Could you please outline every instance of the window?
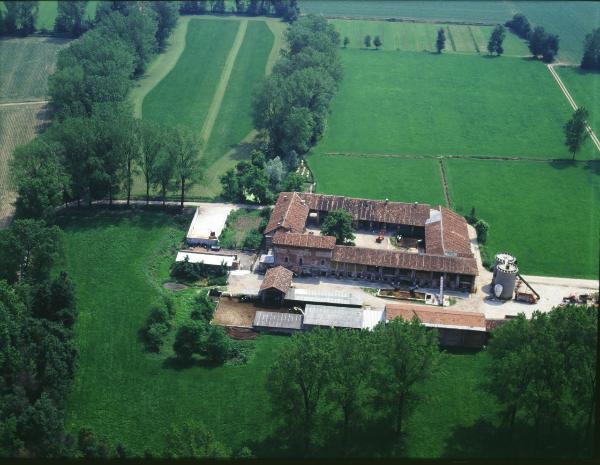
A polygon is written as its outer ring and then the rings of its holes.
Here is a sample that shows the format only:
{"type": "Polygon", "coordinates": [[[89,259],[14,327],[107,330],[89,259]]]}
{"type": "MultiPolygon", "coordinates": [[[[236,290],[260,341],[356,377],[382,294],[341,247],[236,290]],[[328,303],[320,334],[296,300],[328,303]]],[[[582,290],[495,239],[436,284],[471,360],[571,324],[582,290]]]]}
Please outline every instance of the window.
{"type": "Polygon", "coordinates": [[[298,262],[301,267],[303,264],[303,259],[301,258],[300,257],[298,262]]]}
{"type": "Polygon", "coordinates": [[[323,260],[321,260],[321,266],[324,266],[325,265],[325,261],[323,260]]]}
{"type": "Polygon", "coordinates": [[[284,259],[284,262],[287,263],[289,262],[289,257],[286,256],[284,259]]]}

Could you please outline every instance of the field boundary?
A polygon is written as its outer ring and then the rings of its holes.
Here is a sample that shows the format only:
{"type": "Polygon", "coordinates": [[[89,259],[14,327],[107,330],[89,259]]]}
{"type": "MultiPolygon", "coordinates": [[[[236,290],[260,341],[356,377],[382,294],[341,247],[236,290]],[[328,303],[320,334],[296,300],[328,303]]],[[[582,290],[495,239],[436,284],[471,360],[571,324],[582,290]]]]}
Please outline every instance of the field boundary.
{"type": "Polygon", "coordinates": [[[450,198],[448,184],[444,165],[443,160],[441,157],[438,161],[439,161],[440,172],[443,190],[446,203],[446,206],[450,209],[452,209],[452,204],[450,198]]]}
{"type": "MultiPolygon", "coordinates": [[[[386,18],[382,17],[360,16],[327,15],[321,15],[326,19],[353,20],[362,21],[385,22],[396,22],[415,23],[438,24],[463,25],[467,26],[471,25],[476,26],[495,26],[498,22],[472,21],[466,21],[447,19],[427,19],[404,17],[390,17],[386,18]]],[[[306,14],[302,12],[301,16],[306,16],[306,14]]]]}
{"type": "Polygon", "coordinates": [[[474,45],[477,54],[480,54],[480,50],[476,40],[474,36],[473,32],[470,26],[467,26],[469,33],[470,36],[474,45]]]}
{"type": "Polygon", "coordinates": [[[246,33],[248,22],[247,20],[241,20],[234,42],[227,57],[223,70],[219,79],[219,83],[216,89],[210,106],[205,119],[200,135],[205,144],[208,142],[218,115],[231,75],[237,56],[243,42],[246,33]]]}
{"type": "Polygon", "coordinates": [[[50,101],[48,100],[40,100],[36,101],[26,101],[16,102],[0,103],[0,108],[7,107],[15,106],[34,105],[41,105],[50,103],[50,101]]]}
{"type": "MultiPolygon", "coordinates": [[[[570,94],[566,86],[562,81],[560,77],[554,69],[555,65],[551,64],[547,64],[546,66],[554,78],[563,93],[564,94],[573,110],[577,110],[579,108],[570,94]]],[[[600,153],[600,141],[586,120],[586,129],[592,141],[596,147],[600,153]]]]}
{"type": "Polygon", "coordinates": [[[457,51],[454,40],[451,31],[448,24],[446,27],[446,29],[450,42],[453,52],[455,52],[457,51]]]}

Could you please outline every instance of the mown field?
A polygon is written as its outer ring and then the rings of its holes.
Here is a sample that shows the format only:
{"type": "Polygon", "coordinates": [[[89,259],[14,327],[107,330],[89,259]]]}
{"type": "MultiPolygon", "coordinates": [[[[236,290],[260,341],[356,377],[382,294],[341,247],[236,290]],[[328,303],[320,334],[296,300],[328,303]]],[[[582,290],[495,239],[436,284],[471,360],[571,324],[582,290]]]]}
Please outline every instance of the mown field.
{"type": "Polygon", "coordinates": [[[440,175],[440,169],[438,160],[432,159],[408,159],[396,157],[325,155],[310,155],[309,160],[310,167],[317,181],[316,186],[316,192],[364,198],[387,199],[394,201],[417,202],[436,204],[445,204],[440,175]]]}
{"type": "Polygon", "coordinates": [[[437,0],[422,2],[418,1],[352,0],[300,0],[300,7],[304,13],[314,13],[329,16],[379,18],[406,18],[430,21],[483,22],[493,24],[505,22],[518,12],[524,13],[533,24],[542,26],[548,31],[558,34],[560,38],[559,60],[578,64],[581,58],[583,40],[600,22],[600,2],[568,1],[554,1],[550,2],[530,1],[509,1],[499,2],[477,1],[449,1],[437,0]]]}
{"type": "Polygon", "coordinates": [[[30,37],[26,38],[20,38],[0,39],[0,103],[40,100],[47,97],[47,83],[48,77],[55,69],[56,56],[59,50],[68,44],[68,40],[46,37],[41,38],[30,37]]]}
{"type": "Polygon", "coordinates": [[[587,72],[575,67],[556,67],[554,68],[569,91],[578,106],[584,107],[588,110],[589,116],[588,122],[598,136],[600,132],[600,73],[587,72]]]}
{"type": "MultiPolygon", "coordinates": [[[[167,277],[168,268],[175,255],[175,247],[182,238],[187,227],[183,220],[180,225],[164,213],[96,210],[77,212],[73,209],[65,213],[59,221],[64,230],[65,256],[59,266],[67,269],[75,284],[80,315],[75,328],[77,345],[80,355],[73,390],[68,402],[68,428],[72,430],[85,426],[110,439],[112,443],[121,442],[138,454],[147,450],[160,454],[164,443],[164,435],[172,424],[191,419],[202,421],[214,432],[217,438],[233,448],[244,445],[266,454],[273,425],[264,384],[267,370],[287,337],[259,336],[254,353],[248,364],[240,366],[173,368],[170,348],[160,355],[147,355],[137,339],[137,332],[148,315],[151,305],[159,299],[162,291],[160,285],[167,277]]],[[[409,420],[407,427],[408,436],[406,454],[415,457],[436,457],[447,454],[447,442],[455,429],[469,426],[478,419],[493,414],[495,407],[489,397],[476,390],[486,359],[486,353],[449,355],[434,377],[421,386],[420,391],[427,401],[409,420]]],[[[188,297],[178,293],[176,325],[185,320],[190,309],[180,304],[188,297]]],[[[372,448],[379,438],[362,435],[356,440],[364,443],[364,453],[383,454],[372,448]]]]}
{"type": "Polygon", "coordinates": [[[506,249],[518,257],[521,269],[526,274],[575,277],[594,279],[598,277],[598,233],[600,225],[600,164],[593,162],[585,164],[524,162],[519,161],[445,160],[450,195],[455,209],[462,214],[467,214],[473,206],[478,216],[489,222],[490,228],[488,244],[492,254],[506,249]]]}
{"type": "MultiPolygon", "coordinates": [[[[524,157],[544,159],[570,158],[563,141],[563,125],[573,113],[557,84],[543,64],[528,59],[451,54],[409,53],[357,50],[342,50],[341,55],[345,71],[344,79],[332,103],[327,131],[315,152],[378,153],[408,155],[457,155],[505,157],[524,157]]],[[[589,142],[581,151],[580,159],[588,159],[598,156],[589,142]]]]}
{"type": "MultiPolygon", "coordinates": [[[[436,51],[435,44],[438,29],[443,28],[446,35],[446,52],[472,53],[487,54],[487,46],[493,27],[487,26],[424,23],[351,20],[341,20],[335,19],[330,21],[340,34],[341,38],[348,37],[350,41],[348,48],[365,48],[364,39],[368,33],[373,38],[378,35],[383,43],[381,50],[418,51],[436,51]]],[[[504,43],[505,55],[526,56],[528,52],[526,44],[512,33],[507,33],[504,43]]]]}

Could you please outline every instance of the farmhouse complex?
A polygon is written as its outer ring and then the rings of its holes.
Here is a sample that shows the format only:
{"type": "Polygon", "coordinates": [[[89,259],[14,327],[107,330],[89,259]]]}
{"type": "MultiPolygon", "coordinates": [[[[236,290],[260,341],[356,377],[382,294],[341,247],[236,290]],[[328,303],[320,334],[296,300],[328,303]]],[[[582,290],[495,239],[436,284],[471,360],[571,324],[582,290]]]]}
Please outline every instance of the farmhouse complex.
{"type": "Polygon", "coordinates": [[[427,204],[407,203],[361,199],[339,196],[291,192],[281,192],[264,232],[267,246],[274,266],[282,266],[298,274],[309,275],[349,277],[438,288],[442,283],[445,288],[475,292],[475,278],[478,273],[477,264],[471,248],[466,221],[463,217],[442,206],[434,207],[427,204]],[[327,213],[338,209],[345,210],[353,216],[353,226],[361,240],[354,246],[336,245],[336,237],[320,235],[319,227],[327,213]],[[384,236],[393,237],[394,247],[375,239],[384,236]]]}

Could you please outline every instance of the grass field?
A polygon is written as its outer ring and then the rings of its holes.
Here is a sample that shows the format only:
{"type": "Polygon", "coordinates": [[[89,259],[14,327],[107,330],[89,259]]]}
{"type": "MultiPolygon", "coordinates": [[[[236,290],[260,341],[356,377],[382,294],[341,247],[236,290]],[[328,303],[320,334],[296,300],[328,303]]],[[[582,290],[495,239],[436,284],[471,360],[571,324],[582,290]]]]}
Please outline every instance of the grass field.
{"type": "MultiPolygon", "coordinates": [[[[563,143],[563,125],[573,112],[547,69],[540,63],[525,59],[504,57],[498,58],[456,54],[398,53],[381,51],[343,50],[341,54],[345,72],[344,79],[333,101],[327,131],[315,151],[319,153],[378,153],[408,155],[455,155],[513,157],[525,157],[547,159],[571,157],[563,143]]],[[[597,157],[595,150],[589,142],[582,148],[581,159],[597,157]]]]}
{"type": "Polygon", "coordinates": [[[478,216],[489,222],[490,228],[488,244],[491,253],[508,250],[518,257],[521,270],[526,274],[575,277],[594,279],[598,277],[598,233],[600,226],[600,166],[596,161],[585,164],[553,163],[470,160],[445,160],[450,194],[455,210],[466,215],[474,205],[478,216]]]}
{"type": "Polygon", "coordinates": [[[571,67],[556,67],[554,68],[569,91],[578,106],[585,107],[589,113],[589,117],[588,121],[598,136],[600,133],[600,73],[585,72],[579,68],[571,67]]]}
{"type": "Polygon", "coordinates": [[[582,53],[582,44],[585,36],[600,24],[600,2],[564,1],[541,2],[537,1],[506,1],[500,2],[478,1],[454,1],[432,0],[427,2],[406,0],[400,1],[371,0],[367,1],[353,0],[300,0],[300,7],[304,13],[313,13],[331,16],[373,18],[407,18],[425,21],[484,22],[492,24],[504,23],[518,12],[525,14],[532,24],[542,26],[548,31],[558,34],[560,38],[559,60],[575,63],[580,61],[582,53]]]}
{"type": "Polygon", "coordinates": [[[438,159],[408,159],[389,157],[368,156],[312,155],[308,158],[310,167],[317,181],[316,190],[320,193],[343,195],[362,198],[387,199],[395,201],[420,202],[445,205],[438,159]]]}
{"type": "MultiPolygon", "coordinates": [[[[271,432],[272,425],[264,385],[266,371],[287,337],[259,336],[252,359],[245,365],[214,368],[199,366],[183,369],[171,368],[169,348],[161,355],[146,355],[136,336],[153,303],[161,296],[160,283],[167,279],[166,273],[175,253],[174,248],[184,235],[187,224],[180,226],[168,215],[157,212],[128,212],[124,210],[84,210],[80,213],[73,210],[64,213],[59,222],[64,229],[65,257],[62,264],[74,280],[80,315],[75,328],[77,345],[80,355],[73,390],[68,402],[68,429],[86,426],[116,442],[120,441],[137,453],[161,451],[166,430],[174,423],[195,419],[205,422],[221,441],[234,448],[244,444],[260,444],[271,432]]],[[[494,410],[489,398],[476,389],[486,356],[481,354],[448,355],[443,365],[420,389],[427,402],[409,419],[407,453],[412,457],[439,456],[445,453],[446,441],[455,428],[465,427],[494,410]]],[[[361,435],[359,448],[366,454],[372,452],[373,442],[369,436],[361,435]]],[[[176,304],[178,325],[186,319],[189,309],[176,304]]]]}
{"type": "Polygon", "coordinates": [[[36,100],[46,99],[47,94],[47,78],[54,71],[57,52],[69,42],[64,39],[27,37],[29,38],[0,39],[0,98],[0,103],[36,100]]]}
{"type": "MultiPolygon", "coordinates": [[[[487,43],[493,29],[491,26],[476,26],[420,23],[397,22],[358,20],[336,20],[331,20],[342,39],[347,36],[350,40],[349,48],[364,48],[364,38],[368,33],[373,38],[378,34],[383,42],[381,50],[420,51],[435,51],[435,43],[438,29],[443,28],[446,34],[446,52],[473,53],[487,53],[487,43]]],[[[508,33],[504,42],[505,55],[523,56],[528,54],[526,44],[513,34],[508,33]]]]}

